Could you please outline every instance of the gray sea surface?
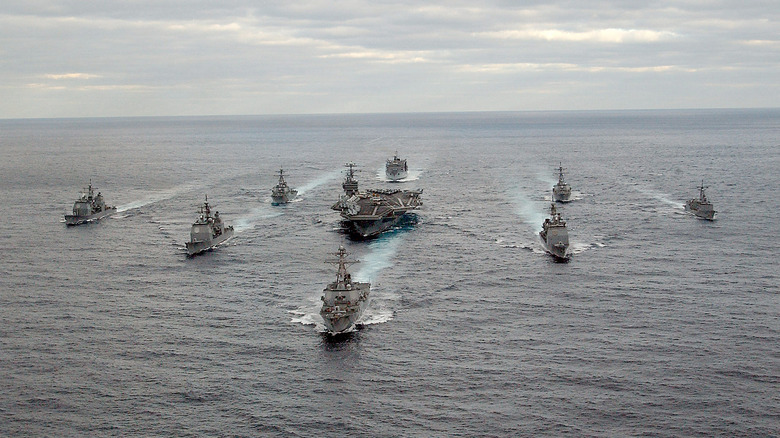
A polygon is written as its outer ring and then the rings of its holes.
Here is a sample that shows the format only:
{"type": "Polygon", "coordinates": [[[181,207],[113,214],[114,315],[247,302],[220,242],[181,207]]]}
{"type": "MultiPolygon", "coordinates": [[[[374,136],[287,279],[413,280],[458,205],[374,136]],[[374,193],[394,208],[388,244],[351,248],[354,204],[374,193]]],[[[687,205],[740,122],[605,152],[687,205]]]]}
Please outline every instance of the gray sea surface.
{"type": "Polygon", "coordinates": [[[0,120],[0,436],[282,436],[286,437],[549,436],[780,436],[780,280],[778,276],[780,189],[780,109],[752,110],[625,111],[0,120]],[[353,241],[340,230],[338,213],[329,209],[340,194],[344,163],[355,161],[361,187],[423,188],[424,206],[402,224],[372,241],[353,241]],[[326,335],[318,313],[323,287],[335,277],[335,266],[325,263],[340,244],[362,262],[351,267],[354,277],[372,282],[372,300],[357,330],[342,336],[326,335]],[[573,254],[569,263],[556,263],[542,248],[538,238],[560,162],[576,200],[558,207],[569,228],[573,254]],[[205,195],[237,234],[225,246],[188,259],[184,245],[205,195]],[[89,179],[120,212],[97,223],[67,228],[62,219],[89,179]],[[712,223],[684,213],[683,204],[703,181],[719,215],[712,223]],[[270,191],[280,167],[301,196],[286,206],[270,206],[270,191]],[[409,162],[410,180],[397,185],[384,181],[383,166],[395,151],[409,162]]]}

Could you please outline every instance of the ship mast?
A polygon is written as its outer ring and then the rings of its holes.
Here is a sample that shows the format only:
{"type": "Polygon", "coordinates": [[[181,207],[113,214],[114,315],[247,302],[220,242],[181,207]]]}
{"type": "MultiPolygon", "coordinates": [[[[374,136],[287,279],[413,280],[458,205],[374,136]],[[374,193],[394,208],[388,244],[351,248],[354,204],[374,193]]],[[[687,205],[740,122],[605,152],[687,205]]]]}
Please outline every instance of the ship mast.
{"type": "Polygon", "coordinates": [[[704,190],[709,187],[704,186],[703,181],[703,179],[699,188],[700,190],[700,201],[706,203],[707,201],[704,191],[704,190]]]}
{"type": "Polygon", "coordinates": [[[565,170],[562,166],[562,162],[559,162],[559,166],[558,173],[559,180],[558,183],[560,184],[564,184],[564,175],[563,171],[565,170]]]}
{"type": "Polygon", "coordinates": [[[337,261],[329,261],[325,263],[337,263],[338,265],[336,283],[348,283],[347,279],[349,278],[349,274],[346,268],[347,264],[359,263],[359,260],[346,260],[346,257],[348,254],[343,246],[340,246],[338,251],[333,254],[339,257],[337,261]]]}

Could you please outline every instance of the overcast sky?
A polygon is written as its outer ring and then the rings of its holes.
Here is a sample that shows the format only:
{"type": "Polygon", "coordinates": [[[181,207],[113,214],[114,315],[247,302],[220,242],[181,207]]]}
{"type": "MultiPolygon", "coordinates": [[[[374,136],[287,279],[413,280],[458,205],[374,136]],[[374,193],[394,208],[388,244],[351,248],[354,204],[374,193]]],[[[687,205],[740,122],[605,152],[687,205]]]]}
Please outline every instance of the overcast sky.
{"type": "Polygon", "coordinates": [[[684,0],[461,1],[297,0],[138,0],[126,1],[86,0],[0,0],[0,118],[168,115],[204,115],[522,110],[780,107],[780,0],[684,0]]]}

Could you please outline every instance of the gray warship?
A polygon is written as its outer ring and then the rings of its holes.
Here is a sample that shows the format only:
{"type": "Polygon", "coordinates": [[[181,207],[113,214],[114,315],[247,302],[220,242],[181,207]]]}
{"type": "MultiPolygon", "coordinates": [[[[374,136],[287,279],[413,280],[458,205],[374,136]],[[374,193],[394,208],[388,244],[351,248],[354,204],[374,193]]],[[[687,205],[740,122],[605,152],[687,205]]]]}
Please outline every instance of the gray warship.
{"type": "Polygon", "coordinates": [[[558,202],[569,202],[571,197],[571,186],[564,181],[564,169],[561,162],[559,166],[557,174],[558,176],[558,181],[556,185],[552,187],[553,201],[558,202]]]}
{"type": "Polygon", "coordinates": [[[224,242],[232,237],[235,229],[231,226],[225,226],[217,210],[212,217],[210,205],[206,196],[206,200],[199,210],[199,216],[196,221],[192,224],[191,231],[191,239],[186,245],[188,255],[191,256],[212,248],[224,242]]]}
{"type": "Polygon", "coordinates": [[[698,187],[699,191],[699,197],[697,200],[696,198],[688,200],[685,205],[685,210],[693,214],[698,217],[709,220],[713,220],[716,213],[711,202],[707,198],[704,191],[707,187],[705,187],[702,179],[702,184],[698,187]]]}
{"type": "Polygon", "coordinates": [[[356,259],[352,261],[346,260],[347,252],[341,245],[335,254],[339,258],[334,262],[339,264],[335,281],[326,286],[322,298],[323,304],[320,312],[326,327],[330,333],[341,333],[352,328],[359,319],[369,303],[370,283],[356,282],[351,281],[351,274],[346,270],[346,265],[350,263],[357,263],[356,259]]]}
{"type": "Polygon", "coordinates": [[[362,192],[358,191],[358,183],[354,176],[354,163],[346,163],[349,170],[342,186],[345,192],[337,203],[332,206],[333,210],[339,211],[349,232],[359,238],[369,238],[377,235],[397,224],[407,212],[419,208],[422,204],[420,197],[422,190],[370,189],[362,192]]]}
{"type": "Polygon", "coordinates": [[[298,192],[294,189],[288,186],[284,178],[283,173],[283,169],[279,169],[279,180],[277,185],[272,188],[272,204],[275,205],[283,204],[287,203],[292,200],[296,197],[298,192]]]}
{"type": "Polygon", "coordinates": [[[567,251],[569,246],[568,232],[566,226],[566,222],[561,219],[561,215],[557,211],[554,203],[551,203],[550,212],[551,218],[546,218],[542,225],[543,227],[539,234],[543,245],[546,251],[553,255],[557,260],[565,260],[569,258],[567,251]]]}
{"type": "Polygon", "coordinates": [[[109,215],[116,213],[117,209],[115,206],[107,206],[100,192],[94,196],[94,189],[90,180],[88,187],[84,189],[79,199],[75,201],[72,212],[73,214],[64,216],[67,225],[77,225],[98,220],[109,215]]]}
{"type": "Polygon", "coordinates": [[[385,168],[386,177],[391,181],[396,182],[403,179],[407,177],[408,173],[407,161],[405,159],[401,160],[398,156],[397,150],[392,160],[388,159],[386,162],[386,170],[385,168]]]}

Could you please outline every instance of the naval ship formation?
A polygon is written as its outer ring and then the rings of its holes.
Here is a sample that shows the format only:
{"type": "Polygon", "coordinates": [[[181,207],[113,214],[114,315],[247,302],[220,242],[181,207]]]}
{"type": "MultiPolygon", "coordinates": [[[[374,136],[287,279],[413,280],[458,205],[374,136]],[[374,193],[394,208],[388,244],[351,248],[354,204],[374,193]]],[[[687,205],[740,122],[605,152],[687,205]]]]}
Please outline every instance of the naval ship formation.
{"type": "Polygon", "coordinates": [[[346,229],[354,236],[358,238],[367,238],[376,236],[394,226],[409,212],[418,208],[422,205],[421,195],[423,190],[369,189],[362,192],[358,190],[358,182],[354,175],[354,163],[347,163],[348,170],[343,185],[344,193],[339,200],[332,206],[333,210],[339,211],[346,229]]]}
{"type": "Polygon", "coordinates": [[[698,187],[699,191],[699,197],[688,200],[685,205],[685,210],[693,214],[698,217],[709,220],[713,220],[716,213],[712,204],[706,196],[704,190],[708,187],[704,187],[704,183],[702,179],[702,184],[698,187]]]}
{"type": "Polygon", "coordinates": [[[90,179],[89,185],[75,202],[72,211],[73,215],[64,215],[66,225],[77,225],[98,220],[109,215],[116,213],[117,209],[115,206],[107,206],[100,191],[96,196],[90,179]]]}
{"type": "MultiPolygon", "coordinates": [[[[354,163],[346,163],[347,171],[342,186],[344,193],[331,208],[339,212],[349,231],[360,238],[373,237],[394,226],[408,213],[422,206],[422,190],[372,189],[360,191],[354,163]]],[[[340,333],[350,330],[358,322],[369,303],[370,283],[353,281],[347,269],[348,264],[358,262],[346,259],[346,251],[342,245],[335,254],[339,257],[335,262],[338,266],[335,280],[324,288],[320,313],[329,333],[340,333]]],[[[539,236],[544,249],[559,261],[569,260],[569,237],[566,225],[554,203],[570,201],[571,189],[564,181],[563,166],[558,166],[558,182],[553,188],[553,201],[550,205],[550,216],[544,220],[539,236]]],[[[191,226],[190,241],[186,242],[187,255],[191,256],[215,247],[233,237],[234,229],[223,222],[218,211],[213,214],[207,197],[199,211],[199,216],[191,226]]],[[[74,225],[99,219],[116,212],[116,207],[106,205],[100,192],[96,196],[91,182],[74,205],[72,215],[65,215],[66,225],[74,225]]],[[[705,194],[705,187],[702,180],[698,198],[687,200],[685,210],[701,218],[714,220],[715,210],[705,194]]],[[[279,183],[272,189],[273,203],[278,204],[289,202],[297,195],[297,191],[289,187],[284,178],[284,171],[279,169],[279,183]]],[[[388,179],[405,177],[406,161],[398,158],[397,153],[392,160],[387,160],[388,179]],[[399,171],[391,173],[391,166],[399,171]]]]}
{"type": "Polygon", "coordinates": [[[350,274],[346,269],[347,264],[358,263],[357,260],[346,260],[347,252],[342,245],[335,254],[338,258],[335,262],[338,266],[335,280],[325,287],[321,299],[323,303],[320,314],[329,333],[342,333],[352,328],[360,318],[369,302],[370,283],[364,282],[353,282],[350,274]]]}
{"type": "Polygon", "coordinates": [[[223,222],[217,210],[212,217],[211,211],[207,196],[205,201],[199,210],[199,216],[192,225],[190,235],[190,241],[185,243],[188,255],[191,256],[215,247],[229,239],[233,236],[234,230],[233,226],[226,226],[223,222]]]}

